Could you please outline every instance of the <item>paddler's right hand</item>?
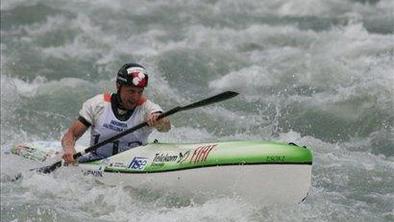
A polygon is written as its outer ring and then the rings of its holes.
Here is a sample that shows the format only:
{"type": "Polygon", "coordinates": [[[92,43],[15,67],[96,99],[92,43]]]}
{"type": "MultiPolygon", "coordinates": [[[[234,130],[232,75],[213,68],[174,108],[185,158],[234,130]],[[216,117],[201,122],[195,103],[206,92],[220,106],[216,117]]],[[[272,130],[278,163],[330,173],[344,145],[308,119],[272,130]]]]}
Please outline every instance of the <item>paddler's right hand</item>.
{"type": "Polygon", "coordinates": [[[74,160],[73,156],[75,152],[75,149],[72,147],[68,147],[64,148],[64,150],[63,159],[65,160],[65,164],[67,165],[71,164],[72,166],[75,162],[75,158],[74,160]]]}

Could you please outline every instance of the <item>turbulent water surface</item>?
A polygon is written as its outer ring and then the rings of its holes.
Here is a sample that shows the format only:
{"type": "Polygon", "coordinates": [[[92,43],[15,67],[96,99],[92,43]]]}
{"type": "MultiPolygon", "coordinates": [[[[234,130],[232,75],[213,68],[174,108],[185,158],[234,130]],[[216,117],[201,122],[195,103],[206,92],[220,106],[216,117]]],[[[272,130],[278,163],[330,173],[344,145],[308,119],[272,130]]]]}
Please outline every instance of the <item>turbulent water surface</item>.
{"type": "MultiPolygon", "coordinates": [[[[8,178],[28,163],[4,154],[1,157],[1,221],[394,221],[394,0],[258,0],[248,1],[226,0],[184,1],[179,0],[155,1],[1,0],[1,143],[2,151],[12,144],[38,140],[57,141],[77,115],[83,101],[106,90],[114,91],[114,76],[121,65],[127,62],[138,62],[146,66],[150,74],[146,94],[165,109],[207,97],[226,90],[233,90],[241,93],[237,98],[212,106],[177,114],[171,117],[173,128],[168,134],[154,133],[151,137],[162,141],[179,142],[242,140],[256,139],[298,143],[310,147],[314,154],[312,185],[308,198],[301,204],[289,206],[255,206],[229,198],[213,199],[197,202],[185,197],[173,197],[172,192],[155,194],[125,186],[107,186],[96,182],[94,178],[77,176],[71,168],[62,169],[52,175],[46,176],[25,172],[22,180],[11,182],[8,178]]],[[[89,140],[85,135],[79,142],[85,146],[89,140]]]]}

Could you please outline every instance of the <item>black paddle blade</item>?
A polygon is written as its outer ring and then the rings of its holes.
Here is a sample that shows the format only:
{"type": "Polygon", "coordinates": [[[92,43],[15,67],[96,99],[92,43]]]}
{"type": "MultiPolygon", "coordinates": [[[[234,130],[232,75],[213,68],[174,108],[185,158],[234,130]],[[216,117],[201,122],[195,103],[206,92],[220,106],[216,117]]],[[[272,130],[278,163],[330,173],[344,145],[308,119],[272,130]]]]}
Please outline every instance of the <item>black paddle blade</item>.
{"type": "Polygon", "coordinates": [[[191,104],[180,108],[183,110],[186,110],[196,108],[218,102],[232,98],[238,95],[239,93],[231,91],[228,91],[224,92],[206,99],[191,104]]]}
{"type": "Polygon", "coordinates": [[[60,168],[62,165],[62,161],[59,161],[51,165],[39,168],[33,169],[30,170],[35,170],[37,172],[47,174],[52,172],[58,168],[60,168]]]}

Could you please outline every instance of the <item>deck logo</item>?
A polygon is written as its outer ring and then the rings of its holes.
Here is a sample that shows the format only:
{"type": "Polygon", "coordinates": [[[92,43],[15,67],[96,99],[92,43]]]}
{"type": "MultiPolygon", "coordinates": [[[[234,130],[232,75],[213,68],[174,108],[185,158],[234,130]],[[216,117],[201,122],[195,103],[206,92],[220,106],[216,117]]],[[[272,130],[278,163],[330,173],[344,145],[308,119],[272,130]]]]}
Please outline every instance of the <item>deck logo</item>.
{"type": "Polygon", "coordinates": [[[149,158],[141,157],[134,157],[132,161],[130,162],[129,167],[129,168],[137,170],[143,170],[145,167],[147,163],[147,159],[149,158]]]}
{"type": "Polygon", "coordinates": [[[122,162],[112,162],[108,165],[111,167],[118,168],[126,168],[125,164],[122,162]]]}
{"type": "Polygon", "coordinates": [[[179,156],[175,154],[163,153],[156,153],[152,161],[151,166],[153,167],[160,168],[165,166],[165,163],[169,162],[173,162],[177,161],[178,157],[179,156]]]}
{"type": "Polygon", "coordinates": [[[188,159],[191,153],[191,150],[189,150],[183,153],[181,151],[179,154],[179,160],[178,158],[177,163],[181,164],[186,160],[188,159]]]}
{"type": "Polygon", "coordinates": [[[286,158],[285,156],[273,155],[271,156],[267,156],[266,159],[267,162],[284,162],[286,158]]]}
{"type": "Polygon", "coordinates": [[[190,159],[190,163],[194,163],[194,164],[206,161],[209,154],[217,145],[218,144],[214,144],[212,145],[208,145],[200,146],[196,149],[194,151],[190,159]]]}
{"type": "Polygon", "coordinates": [[[153,162],[157,163],[166,162],[173,162],[177,160],[178,159],[178,155],[171,154],[165,153],[166,154],[160,153],[156,153],[154,158],[153,161],[153,162]]]}

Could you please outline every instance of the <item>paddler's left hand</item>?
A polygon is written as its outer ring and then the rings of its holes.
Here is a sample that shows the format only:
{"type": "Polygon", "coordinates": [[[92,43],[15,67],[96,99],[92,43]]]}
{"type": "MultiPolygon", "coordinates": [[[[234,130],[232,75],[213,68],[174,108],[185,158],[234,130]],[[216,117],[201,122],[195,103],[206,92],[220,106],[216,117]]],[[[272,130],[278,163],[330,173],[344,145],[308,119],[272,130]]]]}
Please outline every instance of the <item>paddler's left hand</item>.
{"type": "Polygon", "coordinates": [[[152,113],[148,115],[146,121],[149,126],[152,127],[156,128],[160,121],[160,120],[157,119],[160,114],[161,113],[152,113]]]}
{"type": "Polygon", "coordinates": [[[152,113],[147,116],[146,121],[148,125],[149,126],[157,129],[158,131],[163,132],[167,132],[171,127],[171,125],[169,119],[165,117],[160,119],[158,119],[158,118],[161,113],[152,113]]]}

